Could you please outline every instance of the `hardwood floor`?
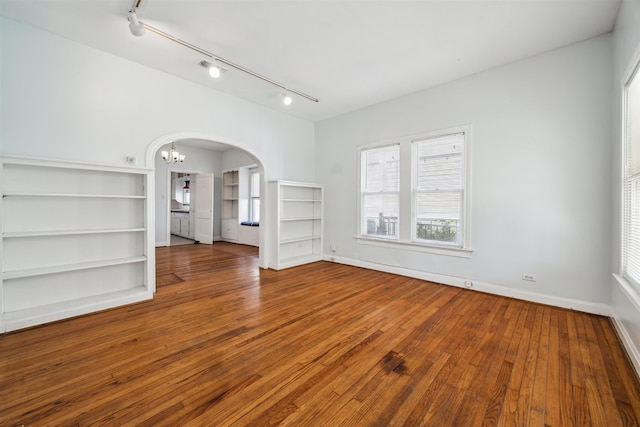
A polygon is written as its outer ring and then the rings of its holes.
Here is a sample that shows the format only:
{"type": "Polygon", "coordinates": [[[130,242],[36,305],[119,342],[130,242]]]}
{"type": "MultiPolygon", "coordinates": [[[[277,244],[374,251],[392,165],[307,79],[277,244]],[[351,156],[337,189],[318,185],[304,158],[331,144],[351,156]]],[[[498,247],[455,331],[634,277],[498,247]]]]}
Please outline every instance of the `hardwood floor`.
{"type": "Polygon", "coordinates": [[[209,426],[239,425],[344,426],[432,425],[437,426],[513,425],[520,426],[631,426],[640,424],[640,386],[607,318],[450,287],[399,276],[323,262],[281,271],[257,269],[257,248],[215,242],[214,246],[192,245],[157,249],[157,294],[155,300],[4,335],[0,339],[0,426],[88,425],[209,426]]]}

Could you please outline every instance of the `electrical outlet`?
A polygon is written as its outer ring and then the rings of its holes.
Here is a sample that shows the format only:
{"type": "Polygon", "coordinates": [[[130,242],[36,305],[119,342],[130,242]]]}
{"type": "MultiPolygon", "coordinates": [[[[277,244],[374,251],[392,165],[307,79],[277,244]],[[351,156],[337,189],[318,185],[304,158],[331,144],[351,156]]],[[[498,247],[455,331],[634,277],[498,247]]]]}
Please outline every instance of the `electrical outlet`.
{"type": "Polygon", "coordinates": [[[529,274],[523,273],[522,276],[522,280],[534,282],[536,281],[536,276],[533,274],[529,274]]]}
{"type": "Polygon", "coordinates": [[[336,244],[334,243],[333,242],[330,246],[330,249],[332,252],[336,252],[336,244]]]}
{"type": "Polygon", "coordinates": [[[468,288],[472,288],[473,284],[473,282],[471,281],[465,281],[465,287],[468,288]]]}

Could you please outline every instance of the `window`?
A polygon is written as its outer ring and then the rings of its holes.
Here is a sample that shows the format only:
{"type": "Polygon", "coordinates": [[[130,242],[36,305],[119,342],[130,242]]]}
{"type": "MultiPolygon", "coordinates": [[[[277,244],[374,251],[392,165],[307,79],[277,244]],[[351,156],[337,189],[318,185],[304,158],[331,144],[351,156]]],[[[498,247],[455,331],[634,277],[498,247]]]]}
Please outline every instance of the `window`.
{"type": "Polygon", "coordinates": [[[359,211],[359,242],[365,244],[407,246],[411,249],[462,256],[469,256],[469,220],[470,198],[469,169],[470,125],[413,136],[359,148],[360,159],[359,186],[360,190],[359,211]]]}
{"type": "Polygon", "coordinates": [[[362,150],[361,159],[362,186],[361,197],[362,214],[361,227],[361,234],[392,239],[398,239],[399,199],[399,181],[400,155],[398,144],[362,150]]]}
{"type": "Polygon", "coordinates": [[[413,141],[413,196],[414,218],[413,239],[420,242],[447,243],[462,247],[464,190],[464,133],[460,133],[422,140],[413,141]]]}
{"type": "Polygon", "coordinates": [[[623,231],[623,247],[622,276],[637,287],[640,287],[640,79],[639,62],[627,82],[624,89],[624,128],[623,132],[625,149],[624,184],[623,231]]]}
{"type": "Polygon", "coordinates": [[[249,169],[250,177],[250,184],[249,193],[250,197],[249,210],[249,220],[253,222],[260,222],[260,174],[257,168],[249,169]]]}

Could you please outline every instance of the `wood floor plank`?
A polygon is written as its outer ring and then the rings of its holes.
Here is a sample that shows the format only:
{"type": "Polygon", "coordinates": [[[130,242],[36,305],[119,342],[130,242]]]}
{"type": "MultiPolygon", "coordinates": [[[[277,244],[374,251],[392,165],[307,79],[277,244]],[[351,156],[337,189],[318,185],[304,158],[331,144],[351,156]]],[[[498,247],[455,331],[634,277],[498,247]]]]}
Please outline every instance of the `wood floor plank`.
{"type": "Polygon", "coordinates": [[[546,427],[595,425],[626,426],[640,425],[640,383],[608,318],[322,261],[281,271],[259,270],[257,248],[218,242],[213,245],[189,245],[156,249],[157,292],[153,300],[62,321],[0,336],[0,425],[45,425],[228,426],[232,425],[345,426],[429,426],[521,425],[546,427]]]}
{"type": "Polygon", "coordinates": [[[532,385],[531,404],[526,425],[533,427],[544,427],[546,412],[545,408],[546,394],[546,386],[548,382],[550,339],[550,313],[551,311],[549,307],[537,307],[540,311],[540,333],[537,348],[537,355],[535,375],[531,381],[532,385]]]}
{"type": "Polygon", "coordinates": [[[549,308],[549,343],[547,355],[547,375],[545,391],[545,400],[542,406],[545,410],[545,424],[549,426],[556,426],[561,425],[560,406],[553,400],[558,398],[561,394],[561,375],[560,368],[561,358],[559,348],[559,314],[558,310],[549,308]]]}

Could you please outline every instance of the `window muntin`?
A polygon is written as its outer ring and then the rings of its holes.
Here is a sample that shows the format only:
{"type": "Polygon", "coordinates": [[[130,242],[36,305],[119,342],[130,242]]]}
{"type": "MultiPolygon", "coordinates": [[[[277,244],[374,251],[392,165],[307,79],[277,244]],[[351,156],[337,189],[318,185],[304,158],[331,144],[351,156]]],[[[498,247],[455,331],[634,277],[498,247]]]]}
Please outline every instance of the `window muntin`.
{"type": "Polygon", "coordinates": [[[624,133],[625,156],[623,224],[623,242],[622,276],[640,289],[640,62],[624,87],[624,133]]]}
{"type": "Polygon", "coordinates": [[[398,239],[399,233],[400,175],[400,155],[399,144],[361,150],[361,235],[365,235],[389,239],[398,239]]]}
{"type": "Polygon", "coordinates": [[[413,173],[413,204],[414,212],[412,236],[413,241],[440,244],[451,244],[459,247],[463,245],[464,225],[464,133],[454,134],[413,141],[412,153],[413,173]]]}

